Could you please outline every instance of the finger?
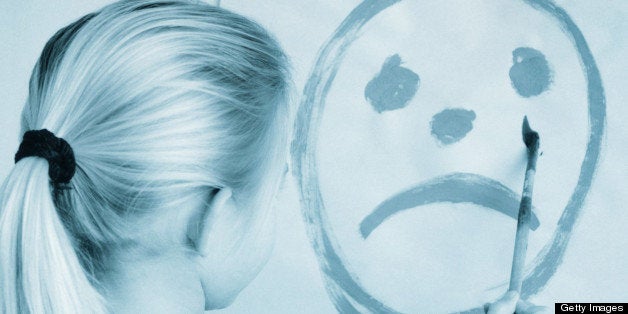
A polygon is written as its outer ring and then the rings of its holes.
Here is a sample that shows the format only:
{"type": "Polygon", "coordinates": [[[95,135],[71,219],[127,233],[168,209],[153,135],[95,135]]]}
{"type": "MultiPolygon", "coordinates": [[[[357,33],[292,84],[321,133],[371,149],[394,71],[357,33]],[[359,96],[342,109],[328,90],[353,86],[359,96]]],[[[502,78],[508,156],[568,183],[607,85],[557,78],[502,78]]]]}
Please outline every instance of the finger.
{"type": "Polygon", "coordinates": [[[516,306],[519,299],[519,293],[515,291],[509,291],[503,295],[500,299],[490,305],[488,312],[490,314],[511,314],[515,312],[516,306]]]}
{"type": "Polygon", "coordinates": [[[539,314],[552,313],[548,307],[544,306],[539,306],[525,300],[520,300],[517,302],[516,309],[516,313],[527,314],[539,314]]]}

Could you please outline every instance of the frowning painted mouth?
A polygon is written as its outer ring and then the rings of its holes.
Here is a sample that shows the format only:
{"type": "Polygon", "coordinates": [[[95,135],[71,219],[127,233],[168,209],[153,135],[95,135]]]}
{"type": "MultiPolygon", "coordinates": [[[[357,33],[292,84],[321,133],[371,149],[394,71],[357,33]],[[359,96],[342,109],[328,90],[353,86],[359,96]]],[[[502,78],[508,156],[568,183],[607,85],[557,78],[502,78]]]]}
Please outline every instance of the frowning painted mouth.
{"type": "MultiPolygon", "coordinates": [[[[398,212],[433,203],[472,203],[501,213],[517,220],[521,196],[503,184],[493,179],[481,175],[469,173],[453,173],[437,177],[421,183],[397,194],[380,203],[371,213],[364,218],[360,224],[360,230],[362,237],[366,239],[373,231],[387,219],[398,212]]],[[[537,217],[533,212],[530,223],[531,229],[536,230],[540,224],[537,217]]]]}

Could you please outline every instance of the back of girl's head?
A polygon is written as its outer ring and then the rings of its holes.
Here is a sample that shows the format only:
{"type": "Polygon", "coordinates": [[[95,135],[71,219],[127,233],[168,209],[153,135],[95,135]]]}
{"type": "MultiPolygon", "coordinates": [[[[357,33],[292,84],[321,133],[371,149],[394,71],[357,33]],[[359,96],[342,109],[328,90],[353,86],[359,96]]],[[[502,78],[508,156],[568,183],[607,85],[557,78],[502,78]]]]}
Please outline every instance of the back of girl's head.
{"type": "Polygon", "coordinates": [[[240,16],[212,6],[180,0],[172,1],[119,1],[62,29],[48,41],[32,74],[27,102],[22,114],[22,131],[48,129],[71,145],[76,159],[76,172],[68,185],[49,183],[47,161],[40,158],[25,158],[17,162],[0,191],[0,311],[4,313],[26,312],[39,313],[106,311],[94,275],[108,246],[134,240],[142,223],[215,189],[229,187],[251,197],[236,198],[253,210],[263,211],[269,205],[284,170],[286,134],[288,81],[285,57],[276,42],[258,25],[240,16]]]}

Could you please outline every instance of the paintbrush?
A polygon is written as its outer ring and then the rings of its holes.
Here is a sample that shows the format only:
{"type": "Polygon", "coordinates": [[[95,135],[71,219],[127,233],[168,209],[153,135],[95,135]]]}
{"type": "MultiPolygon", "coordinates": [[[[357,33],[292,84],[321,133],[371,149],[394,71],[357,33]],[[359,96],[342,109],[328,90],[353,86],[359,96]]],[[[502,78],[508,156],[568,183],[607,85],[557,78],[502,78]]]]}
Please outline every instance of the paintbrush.
{"type": "Polygon", "coordinates": [[[522,134],[523,140],[527,148],[527,164],[522,195],[519,211],[511,273],[509,291],[515,291],[520,293],[524,274],[524,267],[527,248],[532,204],[532,196],[535,172],[536,172],[536,164],[538,156],[539,141],[539,136],[537,132],[531,129],[526,116],[523,121],[522,130],[522,134]]]}

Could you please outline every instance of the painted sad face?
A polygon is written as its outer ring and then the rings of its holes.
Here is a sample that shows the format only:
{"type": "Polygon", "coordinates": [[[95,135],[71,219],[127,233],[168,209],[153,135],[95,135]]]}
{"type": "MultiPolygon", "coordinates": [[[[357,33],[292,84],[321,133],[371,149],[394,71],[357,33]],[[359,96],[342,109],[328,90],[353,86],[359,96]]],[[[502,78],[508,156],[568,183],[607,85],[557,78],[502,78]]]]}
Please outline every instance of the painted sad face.
{"type": "Polygon", "coordinates": [[[535,214],[528,250],[528,273],[523,288],[523,297],[534,295],[543,288],[559,266],[591,182],[598,159],[605,118],[605,101],[598,70],[583,36],[564,10],[547,1],[418,1],[366,0],[354,9],[323,48],[303,94],[293,149],[295,171],[299,180],[305,217],[331,296],[339,310],[347,312],[436,312],[472,309],[504,293],[510,270],[519,198],[525,167],[525,148],[521,139],[521,120],[526,114],[540,135],[543,155],[539,158],[534,198],[535,214]]]}

